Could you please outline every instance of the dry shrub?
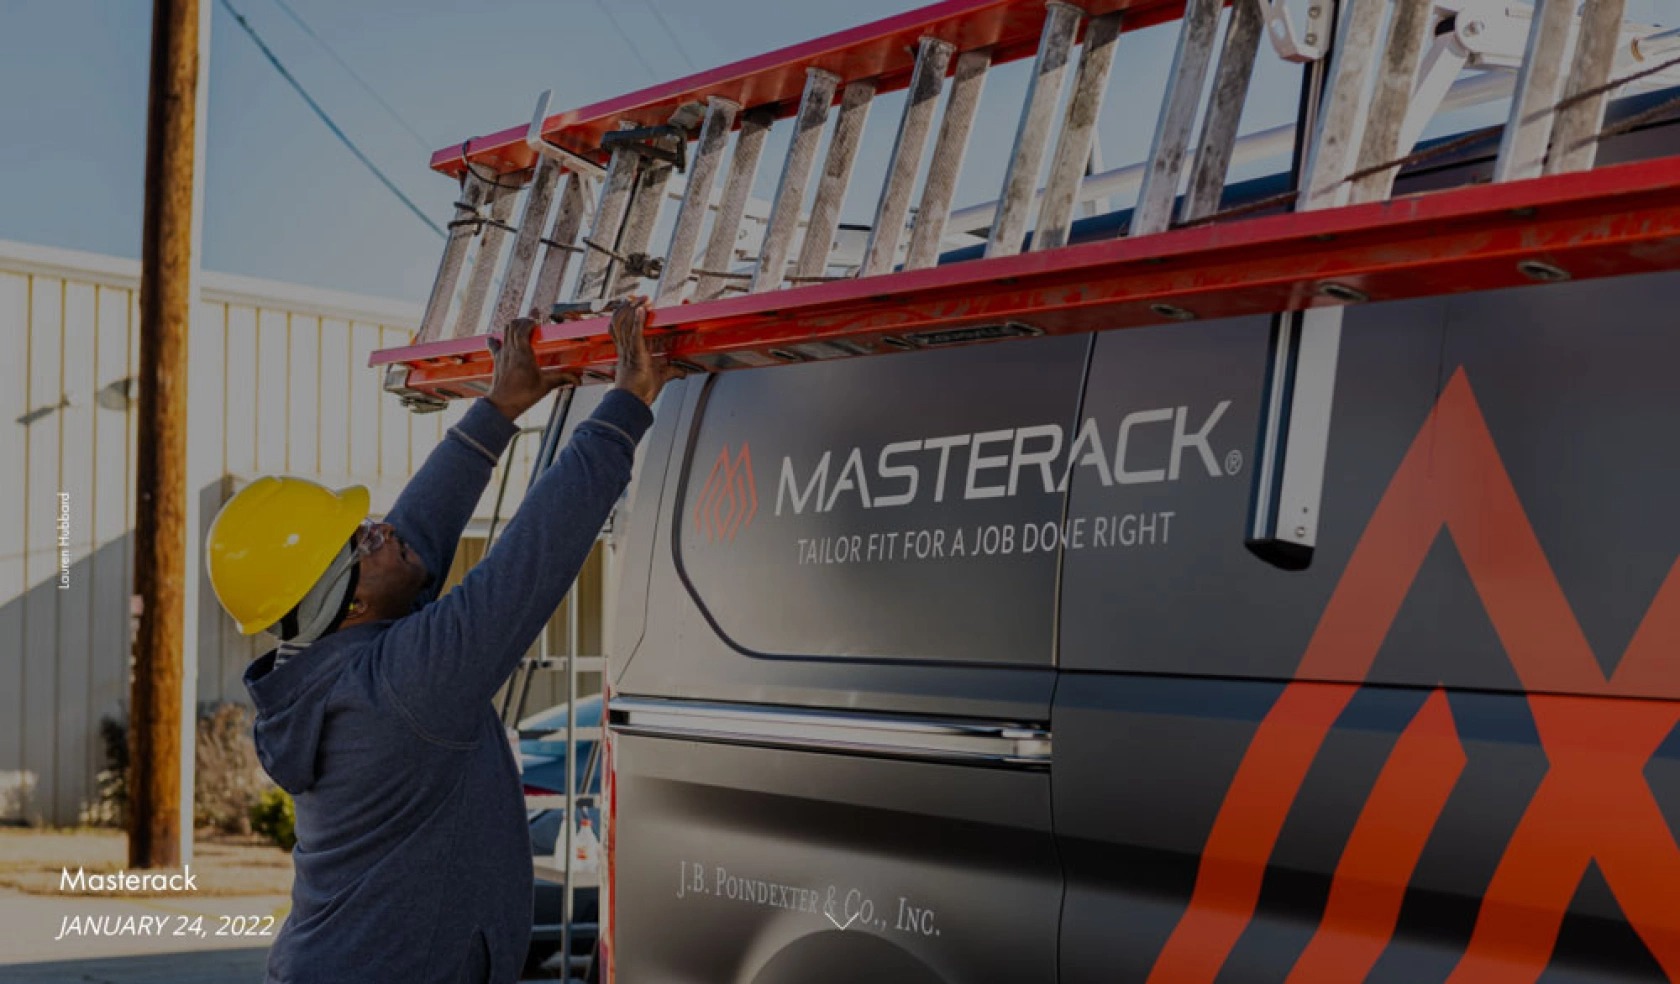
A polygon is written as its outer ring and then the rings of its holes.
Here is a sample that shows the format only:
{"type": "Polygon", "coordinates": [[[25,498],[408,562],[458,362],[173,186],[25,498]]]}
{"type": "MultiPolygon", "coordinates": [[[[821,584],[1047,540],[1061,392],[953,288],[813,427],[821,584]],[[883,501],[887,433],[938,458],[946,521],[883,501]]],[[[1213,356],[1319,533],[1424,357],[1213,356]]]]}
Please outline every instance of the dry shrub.
{"type": "Polygon", "coordinates": [[[83,825],[122,827],[127,826],[129,755],[127,728],[127,710],[102,717],[99,727],[101,743],[104,751],[105,766],[96,777],[95,799],[83,809],[81,819],[83,825]]]}
{"type": "MultiPolygon", "coordinates": [[[[251,810],[271,784],[261,768],[252,739],[250,709],[233,702],[200,705],[197,726],[193,820],[196,827],[210,827],[225,833],[251,834],[251,810]]],[[[106,765],[97,778],[96,800],[83,811],[83,824],[123,827],[128,809],[129,739],[126,711],[100,720],[100,734],[106,765]]]]}
{"type": "Polygon", "coordinates": [[[198,718],[194,799],[194,821],[196,826],[209,826],[225,832],[247,834],[251,832],[251,809],[271,785],[261,767],[252,739],[250,710],[242,705],[223,702],[202,707],[198,718]]]}

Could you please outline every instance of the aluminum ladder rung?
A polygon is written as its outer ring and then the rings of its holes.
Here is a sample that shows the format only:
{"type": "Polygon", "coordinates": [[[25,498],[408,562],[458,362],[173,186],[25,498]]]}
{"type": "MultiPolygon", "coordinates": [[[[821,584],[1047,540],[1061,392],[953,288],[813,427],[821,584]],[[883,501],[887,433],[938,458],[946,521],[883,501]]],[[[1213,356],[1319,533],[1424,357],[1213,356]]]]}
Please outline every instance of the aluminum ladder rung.
{"type": "Polygon", "coordinates": [[[561,169],[555,162],[545,157],[540,160],[527,191],[525,207],[514,244],[509,254],[502,284],[489,323],[490,330],[498,330],[524,313],[523,304],[541,245],[541,234],[548,217],[561,169]]]}
{"type": "Polygon", "coordinates": [[[778,288],[785,280],[787,259],[820,142],[840,77],[824,69],[808,69],[806,85],[796,120],[795,129],[780,178],[752,287],[754,293],[778,288]]]}
{"type": "MultiPolygon", "coordinates": [[[[562,726],[557,728],[539,730],[535,729],[520,729],[521,740],[563,741],[568,731],[562,726]]],[[[586,742],[599,741],[603,734],[603,729],[597,726],[579,726],[573,729],[574,742],[586,742]]]]}
{"type": "Polygon", "coordinates": [[[821,277],[826,270],[843,203],[876,87],[872,81],[852,83],[842,90],[840,107],[798,258],[794,274],[801,278],[821,277]]]}
{"type": "Polygon", "coordinates": [[[720,296],[730,283],[729,278],[716,275],[729,269],[765,141],[774,121],[774,113],[766,108],[745,113],[736,139],[729,171],[702,260],[704,272],[699,277],[694,294],[695,300],[709,300],[720,296]]]}
{"type": "MultiPolygon", "coordinates": [[[[1408,110],[1416,85],[1426,39],[1433,27],[1433,0],[1395,0],[1388,42],[1369,107],[1367,123],[1357,161],[1358,171],[1369,170],[1411,151],[1411,145],[1402,145],[1401,139],[1408,110]]],[[[1353,182],[1348,199],[1354,203],[1388,199],[1399,170],[1396,166],[1367,174],[1353,182]]]]}
{"type": "Polygon", "coordinates": [[[441,339],[454,301],[455,290],[477,229],[468,222],[477,217],[489,197],[491,186],[475,173],[468,177],[464,183],[440,263],[415,341],[421,343],[441,339]]]}
{"type": "Polygon", "coordinates": [[[715,97],[709,101],[706,117],[697,142],[697,150],[687,175],[687,182],[660,279],[655,292],[655,305],[660,306],[677,303],[681,298],[690,275],[702,225],[708,211],[712,188],[740,106],[731,100],[715,97]]]}
{"type": "Polygon", "coordinates": [[[1083,16],[1081,9],[1059,0],[1050,0],[1038,50],[1013,144],[1000,198],[998,214],[989,235],[985,253],[986,258],[1016,255],[1021,250],[1054,117],[1070,52],[1083,16]]]}
{"type": "MultiPolygon", "coordinates": [[[[635,152],[625,146],[614,150],[604,179],[587,239],[595,248],[586,248],[580,274],[573,292],[574,300],[604,299],[609,296],[612,255],[605,250],[615,250],[629,210],[641,160],[635,152]]],[[[628,124],[623,129],[634,128],[628,124]]]]}
{"type": "Polygon", "coordinates": [[[568,172],[560,196],[560,203],[548,236],[548,241],[531,296],[531,306],[541,318],[559,299],[564,279],[576,249],[579,232],[589,220],[591,195],[594,191],[594,180],[584,174],[568,172]]]}
{"type": "Polygon", "coordinates": [[[859,274],[869,276],[889,271],[896,262],[914,183],[925,153],[934,115],[955,48],[952,44],[933,37],[923,37],[919,42],[915,67],[889,161],[887,178],[883,184],[859,274]]]}
{"type": "MultiPolygon", "coordinates": [[[[647,253],[665,196],[665,190],[674,169],[672,165],[661,161],[644,161],[637,179],[628,212],[618,240],[617,251],[624,256],[647,253]]],[[[640,290],[640,279],[629,275],[616,260],[610,268],[605,293],[609,297],[623,297],[640,290]]]]}
{"type": "Polygon", "coordinates": [[[482,319],[491,284],[500,262],[502,249],[508,234],[506,230],[521,186],[504,178],[490,189],[489,221],[481,225],[477,253],[452,334],[455,338],[479,334],[483,331],[482,319]]]}
{"type": "Polygon", "coordinates": [[[950,214],[950,206],[992,57],[989,50],[982,49],[959,54],[952,76],[951,89],[911,233],[904,270],[929,268],[936,262],[950,214]]]}
{"type": "Polygon", "coordinates": [[[1575,0],[1538,0],[1531,23],[1529,36],[1493,175],[1494,181],[1508,181],[1539,176],[1543,173],[1547,148],[1552,136],[1557,116],[1555,108],[1566,82],[1564,61],[1575,26],[1575,0]]]}
{"type": "Polygon", "coordinates": [[[1583,94],[1602,87],[1609,80],[1614,67],[1626,0],[1592,0],[1582,10],[1574,60],[1564,94],[1565,106],[1557,111],[1551,154],[1546,167],[1547,175],[1590,169],[1596,161],[1599,132],[1602,128],[1609,99],[1608,91],[1587,96],[1583,94]]]}
{"type": "Polygon", "coordinates": [[[1066,245],[1073,222],[1074,203],[1080,182],[1089,169],[1095,147],[1096,127],[1121,32],[1123,12],[1119,11],[1094,18],[1088,23],[1073,87],[1052,161],[1050,175],[1043,193],[1031,249],[1037,251],[1066,245]]]}
{"type": "Polygon", "coordinates": [[[1131,221],[1129,234],[1134,236],[1158,233],[1169,228],[1208,69],[1218,29],[1222,0],[1188,0],[1170,73],[1168,86],[1146,161],[1142,187],[1131,221]]]}
{"type": "Polygon", "coordinates": [[[578,673],[602,674],[606,668],[605,657],[582,655],[571,657],[564,655],[547,655],[528,660],[531,667],[538,671],[564,671],[569,660],[575,662],[578,673]]]}
{"type": "Polygon", "coordinates": [[[1249,90],[1265,26],[1264,0],[1234,0],[1195,154],[1181,216],[1186,223],[1210,215],[1219,209],[1234,154],[1239,125],[1249,90]]]}
{"type": "Polygon", "coordinates": [[[1344,179],[1353,171],[1368,120],[1369,104],[1364,94],[1377,61],[1379,37],[1387,0],[1350,0],[1343,12],[1326,88],[1327,103],[1315,130],[1306,164],[1297,211],[1307,211],[1346,204],[1351,192],[1344,179]]]}

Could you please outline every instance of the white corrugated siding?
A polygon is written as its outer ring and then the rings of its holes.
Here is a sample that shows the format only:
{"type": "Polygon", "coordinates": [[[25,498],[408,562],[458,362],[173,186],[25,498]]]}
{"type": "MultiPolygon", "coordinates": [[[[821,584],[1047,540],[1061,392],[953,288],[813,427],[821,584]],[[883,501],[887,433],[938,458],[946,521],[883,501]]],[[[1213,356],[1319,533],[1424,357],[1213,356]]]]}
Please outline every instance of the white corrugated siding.
{"type": "MultiPolygon", "coordinates": [[[[123,402],[124,383],[138,373],[138,263],[0,241],[0,818],[74,824],[91,798],[104,755],[97,727],[127,701],[134,508],[135,412],[123,402]],[[59,493],[69,494],[70,588],[59,589],[59,493]]],[[[257,476],[281,473],[371,488],[376,513],[388,508],[406,479],[466,407],[417,417],[384,393],[366,358],[372,350],[407,343],[419,310],[383,301],[207,272],[191,329],[188,519],[201,534],[226,496],[257,476]]],[[[199,701],[245,700],[239,676],[267,637],[242,638],[201,579],[186,613],[188,645],[196,639],[199,701]]],[[[506,515],[518,501],[537,441],[527,438],[513,457],[506,515]]],[[[492,483],[474,525],[487,524],[495,487],[492,483]]],[[[526,419],[527,426],[546,420],[546,405],[526,419]]]]}

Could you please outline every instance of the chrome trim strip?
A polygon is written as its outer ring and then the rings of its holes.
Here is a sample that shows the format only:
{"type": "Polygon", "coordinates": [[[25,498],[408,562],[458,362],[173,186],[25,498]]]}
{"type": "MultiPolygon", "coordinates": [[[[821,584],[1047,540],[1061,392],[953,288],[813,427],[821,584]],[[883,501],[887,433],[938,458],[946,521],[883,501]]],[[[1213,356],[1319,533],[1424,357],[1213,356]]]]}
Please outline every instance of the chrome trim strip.
{"type": "Polygon", "coordinates": [[[609,729],[617,734],[962,764],[1035,769],[1048,768],[1052,757],[1052,736],[1049,730],[1019,723],[956,720],[825,710],[806,710],[659,698],[614,697],[609,704],[609,729]]]}

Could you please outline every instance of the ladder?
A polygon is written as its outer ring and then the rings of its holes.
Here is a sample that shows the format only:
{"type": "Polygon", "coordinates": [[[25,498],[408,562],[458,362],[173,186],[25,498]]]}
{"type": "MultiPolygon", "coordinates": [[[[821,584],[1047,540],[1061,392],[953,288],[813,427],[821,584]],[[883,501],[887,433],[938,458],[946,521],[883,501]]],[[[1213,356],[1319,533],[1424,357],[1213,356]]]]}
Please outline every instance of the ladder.
{"type": "Polygon", "coordinates": [[[1264,560],[1294,570],[1310,563],[1317,532],[1343,311],[1349,304],[1680,268],[1680,155],[1596,167],[1600,140],[1673,114],[1673,99],[1606,127],[1610,96],[1680,83],[1680,34],[1624,22],[1622,0],[1230,0],[1040,0],[949,0],[552,117],[543,98],[531,122],[433,155],[432,168],[462,181],[462,193],[421,328],[412,345],[373,354],[388,389],[417,411],[486,392],[493,365],[483,333],[526,311],[557,314],[534,335],[540,363],[606,382],[615,357],[600,311],[617,296],[647,291],[657,303],[649,345],[686,371],[710,372],[1254,314],[1275,316],[1248,544],[1264,560]],[[1134,167],[1088,176],[1099,109],[1113,87],[1116,47],[1127,32],[1177,21],[1176,51],[1147,157],[1134,167]],[[952,199],[989,71],[1024,58],[1032,62],[1003,184],[994,202],[953,211],[952,199]],[[873,98],[906,89],[887,170],[861,250],[835,255],[837,223],[873,98]],[[1279,57],[1302,64],[1304,99],[1293,126],[1240,139],[1237,131],[1263,38],[1279,57]],[[1434,155],[1498,144],[1489,183],[1391,198],[1396,175],[1434,155]],[[1294,190],[1266,201],[1233,203],[1227,180],[1235,159],[1280,141],[1294,144],[1294,190]],[[1510,96],[1505,125],[1420,149],[1422,132],[1441,110],[1510,96]],[[1123,233],[1076,242],[1076,206],[1136,188],[1123,233]],[[793,128],[773,201],[755,215],[750,193],[768,131],[785,120],[793,128]],[[653,234],[681,173],[679,206],[657,249],[653,234]],[[982,234],[981,257],[941,263],[942,253],[982,234]]]}
{"type": "MultiPolygon", "coordinates": [[[[598,691],[605,691],[605,656],[582,654],[578,592],[575,584],[563,603],[567,605],[565,654],[556,656],[551,650],[547,625],[537,640],[535,653],[523,656],[504,688],[498,715],[513,744],[516,763],[521,753],[519,743],[528,739],[549,740],[562,736],[564,791],[558,794],[525,795],[527,811],[559,809],[564,819],[556,841],[562,859],[532,858],[536,876],[560,883],[562,900],[558,962],[569,980],[574,970],[587,969],[588,960],[579,961],[572,958],[572,942],[579,929],[598,932],[598,924],[577,921],[577,892],[580,887],[595,887],[595,878],[582,878],[576,869],[573,837],[582,806],[599,807],[590,791],[601,769],[602,727],[578,725],[579,676],[592,675],[598,678],[598,691]],[[558,733],[529,727],[528,716],[532,684],[540,672],[564,672],[566,724],[558,733]],[[578,748],[591,742],[591,753],[580,773],[576,766],[578,748]]],[[[501,524],[507,489],[512,473],[511,460],[517,443],[528,435],[541,434],[541,443],[532,461],[527,490],[551,467],[559,451],[560,439],[571,416],[575,388],[566,387],[557,392],[545,426],[516,431],[508,450],[509,465],[502,468],[486,538],[486,551],[495,544],[501,524]]]]}

